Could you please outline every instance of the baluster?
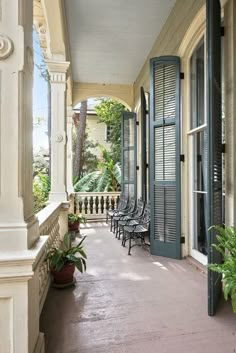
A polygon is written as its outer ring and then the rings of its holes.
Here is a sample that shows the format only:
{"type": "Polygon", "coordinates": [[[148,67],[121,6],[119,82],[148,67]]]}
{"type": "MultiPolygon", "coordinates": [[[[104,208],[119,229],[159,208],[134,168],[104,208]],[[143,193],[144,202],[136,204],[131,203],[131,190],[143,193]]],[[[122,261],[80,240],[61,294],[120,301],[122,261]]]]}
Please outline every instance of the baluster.
{"type": "Polygon", "coordinates": [[[101,215],[105,214],[104,213],[104,196],[101,196],[100,201],[100,205],[101,215]]]}
{"type": "Polygon", "coordinates": [[[107,211],[110,207],[110,202],[108,194],[106,197],[106,209],[107,211]]]}
{"type": "Polygon", "coordinates": [[[87,216],[89,212],[88,209],[88,200],[87,196],[85,196],[84,201],[84,212],[87,216]]]}
{"type": "Polygon", "coordinates": [[[83,201],[84,209],[84,214],[86,214],[87,216],[88,212],[88,198],[86,197],[85,196],[83,201]]]}
{"type": "Polygon", "coordinates": [[[97,196],[97,214],[100,215],[101,215],[101,196],[97,196]]]}
{"type": "Polygon", "coordinates": [[[90,209],[90,213],[91,215],[95,213],[93,213],[94,209],[93,209],[95,201],[93,196],[90,196],[90,203],[89,201],[90,209]]]}
{"type": "Polygon", "coordinates": [[[115,207],[115,200],[113,196],[111,198],[111,207],[113,211],[115,207]]]}

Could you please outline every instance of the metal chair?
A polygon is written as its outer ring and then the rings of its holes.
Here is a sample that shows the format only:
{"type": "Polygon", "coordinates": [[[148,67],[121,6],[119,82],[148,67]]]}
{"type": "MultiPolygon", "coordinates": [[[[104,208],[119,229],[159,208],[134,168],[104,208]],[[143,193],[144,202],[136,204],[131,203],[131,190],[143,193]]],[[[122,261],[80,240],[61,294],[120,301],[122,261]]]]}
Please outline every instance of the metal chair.
{"type": "Polygon", "coordinates": [[[150,209],[149,205],[146,205],[142,216],[137,222],[136,224],[131,224],[132,220],[128,221],[127,222],[123,229],[123,236],[122,245],[125,246],[126,241],[129,241],[128,254],[129,255],[131,255],[131,248],[137,245],[145,245],[145,235],[148,234],[149,230],[150,222],[150,209]],[[141,239],[141,244],[137,244],[136,242],[132,245],[132,240],[136,241],[137,239],[141,239]]]}
{"type": "Polygon", "coordinates": [[[119,240],[120,238],[120,237],[123,232],[123,228],[127,223],[127,222],[132,220],[133,221],[129,223],[132,224],[136,224],[142,215],[144,211],[145,203],[142,199],[139,199],[137,203],[137,205],[134,211],[130,213],[124,214],[126,215],[121,215],[118,220],[118,216],[117,218],[117,231],[116,238],[117,236],[119,240]]]}
{"type": "Polygon", "coordinates": [[[108,209],[106,215],[106,222],[107,224],[110,218],[111,222],[110,231],[112,231],[112,219],[114,215],[115,214],[120,211],[124,211],[127,210],[128,206],[128,196],[121,194],[119,200],[117,207],[117,208],[112,209],[108,209]]]}
{"type": "Polygon", "coordinates": [[[129,205],[128,209],[124,212],[123,211],[121,212],[116,213],[113,218],[113,223],[114,233],[116,234],[116,238],[117,238],[118,232],[118,224],[119,220],[123,217],[133,217],[131,216],[135,214],[137,208],[136,207],[136,201],[135,199],[131,199],[129,203],[129,205]]]}

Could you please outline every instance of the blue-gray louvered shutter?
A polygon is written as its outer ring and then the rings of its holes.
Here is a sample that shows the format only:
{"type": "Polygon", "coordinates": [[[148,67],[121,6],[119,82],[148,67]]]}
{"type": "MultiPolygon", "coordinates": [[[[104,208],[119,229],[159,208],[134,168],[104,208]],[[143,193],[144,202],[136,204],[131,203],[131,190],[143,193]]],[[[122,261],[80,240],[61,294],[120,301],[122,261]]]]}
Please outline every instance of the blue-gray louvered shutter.
{"type": "Polygon", "coordinates": [[[137,160],[136,143],[137,145],[136,138],[136,114],[132,112],[123,112],[121,119],[121,151],[122,173],[121,183],[122,187],[122,192],[132,198],[136,198],[137,188],[137,160]]]}
{"type": "MultiPolygon", "coordinates": [[[[221,9],[219,0],[207,0],[206,5],[206,17],[207,35],[206,39],[207,61],[207,128],[209,145],[208,152],[208,226],[222,224],[222,123],[221,100],[221,9]]],[[[211,316],[215,314],[216,309],[219,298],[222,292],[222,288],[221,275],[215,272],[208,271],[208,314],[211,316]]],[[[221,263],[222,260],[221,255],[212,248],[212,244],[216,243],[216,237],[215,232],[210,231],[208,235],[208,263],[221,263]]]]}
{"type": "Polygon", "coordinates": [[[146,129],[147,123],[147,112],[148,114],[146,99],[143,87],[141,87],[141,182],[142,198],[145,202],[147,199],[147,133],[146,129]]]}
{"type": "Polygon", "coordinates": [[[175,258],[181,258],[180,229],[181,220],[180,181],[180,61],[179,57],[173,56],[166,56],[151,59],[150,66],[150,193],[151,215],[151,230],[150,234],[151,246],[151,253],[153,254],[175,258]]]}

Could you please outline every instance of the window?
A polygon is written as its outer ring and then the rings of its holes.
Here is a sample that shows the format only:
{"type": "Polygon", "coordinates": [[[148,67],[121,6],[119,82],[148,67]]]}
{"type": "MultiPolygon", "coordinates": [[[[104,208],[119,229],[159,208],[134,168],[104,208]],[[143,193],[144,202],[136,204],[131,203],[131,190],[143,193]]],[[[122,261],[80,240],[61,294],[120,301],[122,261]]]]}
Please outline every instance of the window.
{"type": "Polygon", "coordinates": [[[202,39],[196,47],[190,59],[190,66],[191,70],[190,74],[191,84],[191,114],[190,121],[191,149],[192,168],[191,173],[191,191],[193,219],[192,249],[197,251],[207,256],[207,175],[207,148],[208,148],[205,113],[205,56],[204,39],[202,39]]]}

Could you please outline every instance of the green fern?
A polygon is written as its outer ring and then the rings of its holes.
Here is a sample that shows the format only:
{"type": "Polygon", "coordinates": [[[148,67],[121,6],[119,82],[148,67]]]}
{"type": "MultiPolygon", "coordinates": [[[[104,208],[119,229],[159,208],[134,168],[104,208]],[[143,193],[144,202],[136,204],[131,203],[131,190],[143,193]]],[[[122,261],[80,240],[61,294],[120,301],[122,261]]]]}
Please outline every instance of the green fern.
{"type": "Polygon", "coordinates": [[[209,264],[208,267],[211,270],[223,274],[224,292],[224,297],[226,301],[230,294],[232,304],[233,312],[236,313],[236,227],[221,227],[223,226],[218,226],[213,226],[208,230],[214,230],[217,234],[216,233],[217,244],[213,244],[212,247],[222,255],[223,261],[221,264],[209,264]]]}

